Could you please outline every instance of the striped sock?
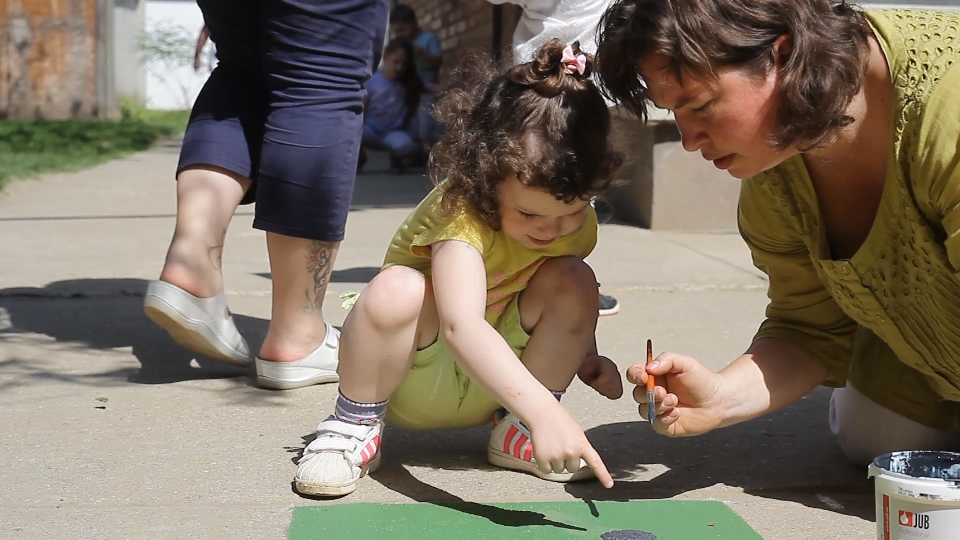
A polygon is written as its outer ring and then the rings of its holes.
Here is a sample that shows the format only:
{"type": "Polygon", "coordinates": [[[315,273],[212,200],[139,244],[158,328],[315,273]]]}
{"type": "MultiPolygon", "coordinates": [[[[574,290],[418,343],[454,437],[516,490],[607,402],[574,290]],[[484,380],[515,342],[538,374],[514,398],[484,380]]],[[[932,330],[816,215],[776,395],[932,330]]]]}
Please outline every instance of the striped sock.
{"type": "Polygon", "coordinates": [[[367,425],[374,424],[383,420],[385,416],[388,400],[376,403],[363,403],[351,400],[339,392],[335,407],[335,416],[340,419],[349,422],[361,425],[367,425]]]}

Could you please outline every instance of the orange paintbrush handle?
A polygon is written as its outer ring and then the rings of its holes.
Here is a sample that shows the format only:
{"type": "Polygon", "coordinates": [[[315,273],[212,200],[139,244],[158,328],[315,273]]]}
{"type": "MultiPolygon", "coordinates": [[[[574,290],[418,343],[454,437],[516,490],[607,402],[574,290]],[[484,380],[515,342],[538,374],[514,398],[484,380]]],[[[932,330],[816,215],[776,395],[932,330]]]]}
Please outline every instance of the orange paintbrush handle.
{"type": "MultiPolygon", "coordinates": [[[[646,387],[647,391],[647,414],[648,420],[652,425],[656,417],[656,405],[654,401],[655,378],[652,374],[647,373],[646,387]]],[[[648,339],[647,342],[647,357],[646,364],[650,364],[653,360],[652,347],[652,341],[648,339]]]]}
{"type": "MultiPolygon", "coordinates": [[[[648,373],[647,374],[646,389],[649,391],[653,391],[655,387],[655,383],[654,376],[648,373]]],[[[647,356],[646,363],[649,364],[653,361],[652,346],[652,341],[648,339],[647,342],[647,356]]]]}

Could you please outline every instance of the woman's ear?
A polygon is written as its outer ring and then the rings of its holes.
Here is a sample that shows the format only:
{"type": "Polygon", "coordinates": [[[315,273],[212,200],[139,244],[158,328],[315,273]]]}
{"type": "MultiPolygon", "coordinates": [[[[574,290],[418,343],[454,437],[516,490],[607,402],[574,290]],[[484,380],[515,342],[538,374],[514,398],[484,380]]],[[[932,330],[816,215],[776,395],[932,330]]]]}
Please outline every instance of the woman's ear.
{"type": "Polygon", "coordinates": [[[772,53],[775,65],[778,68],[784,65],[791,55],[793,47],[793,39],[791,34],[782,34],[773,42],[771,53],[772,53]]]}

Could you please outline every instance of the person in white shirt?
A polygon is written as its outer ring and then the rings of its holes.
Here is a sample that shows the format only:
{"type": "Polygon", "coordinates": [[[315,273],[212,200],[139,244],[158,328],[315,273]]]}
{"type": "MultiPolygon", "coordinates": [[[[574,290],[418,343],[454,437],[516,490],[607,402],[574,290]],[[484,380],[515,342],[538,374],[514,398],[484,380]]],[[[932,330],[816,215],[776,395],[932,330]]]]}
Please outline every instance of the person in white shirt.
{"type": "Polygon", "coordinates": [[[541,45],[554,38],[560,39],[564,43],[580,42],[581,50],[592,55],[596,53],[596,31],[600,18],[613,0],[487,0],[494,4],[510,3],[520,6],[523,12],[514,32],[512,43],[514,64],[531,60],[533,54],[541,45]]]}

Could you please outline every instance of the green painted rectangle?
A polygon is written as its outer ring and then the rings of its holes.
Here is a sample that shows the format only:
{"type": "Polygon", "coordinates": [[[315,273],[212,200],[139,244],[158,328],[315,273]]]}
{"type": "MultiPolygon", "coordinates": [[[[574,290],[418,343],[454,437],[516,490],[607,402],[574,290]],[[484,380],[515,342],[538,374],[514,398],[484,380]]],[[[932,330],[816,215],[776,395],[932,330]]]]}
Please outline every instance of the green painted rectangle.
{"type": "Polygon", "coordinates": [[[601,540],[606,532],[625,531],[620,534],[608,534],[607,538],[618,540],[753,540],[763,540],[760,536],[722,502],[714,501],[638,500],[630,501],[495,503],[341,504],[295,508],[288,536],[292,540],[321,539],[375,540],[395,539],[438,540],[501,540],[516,539],[533,540],[584,539],[601,540]]]}

